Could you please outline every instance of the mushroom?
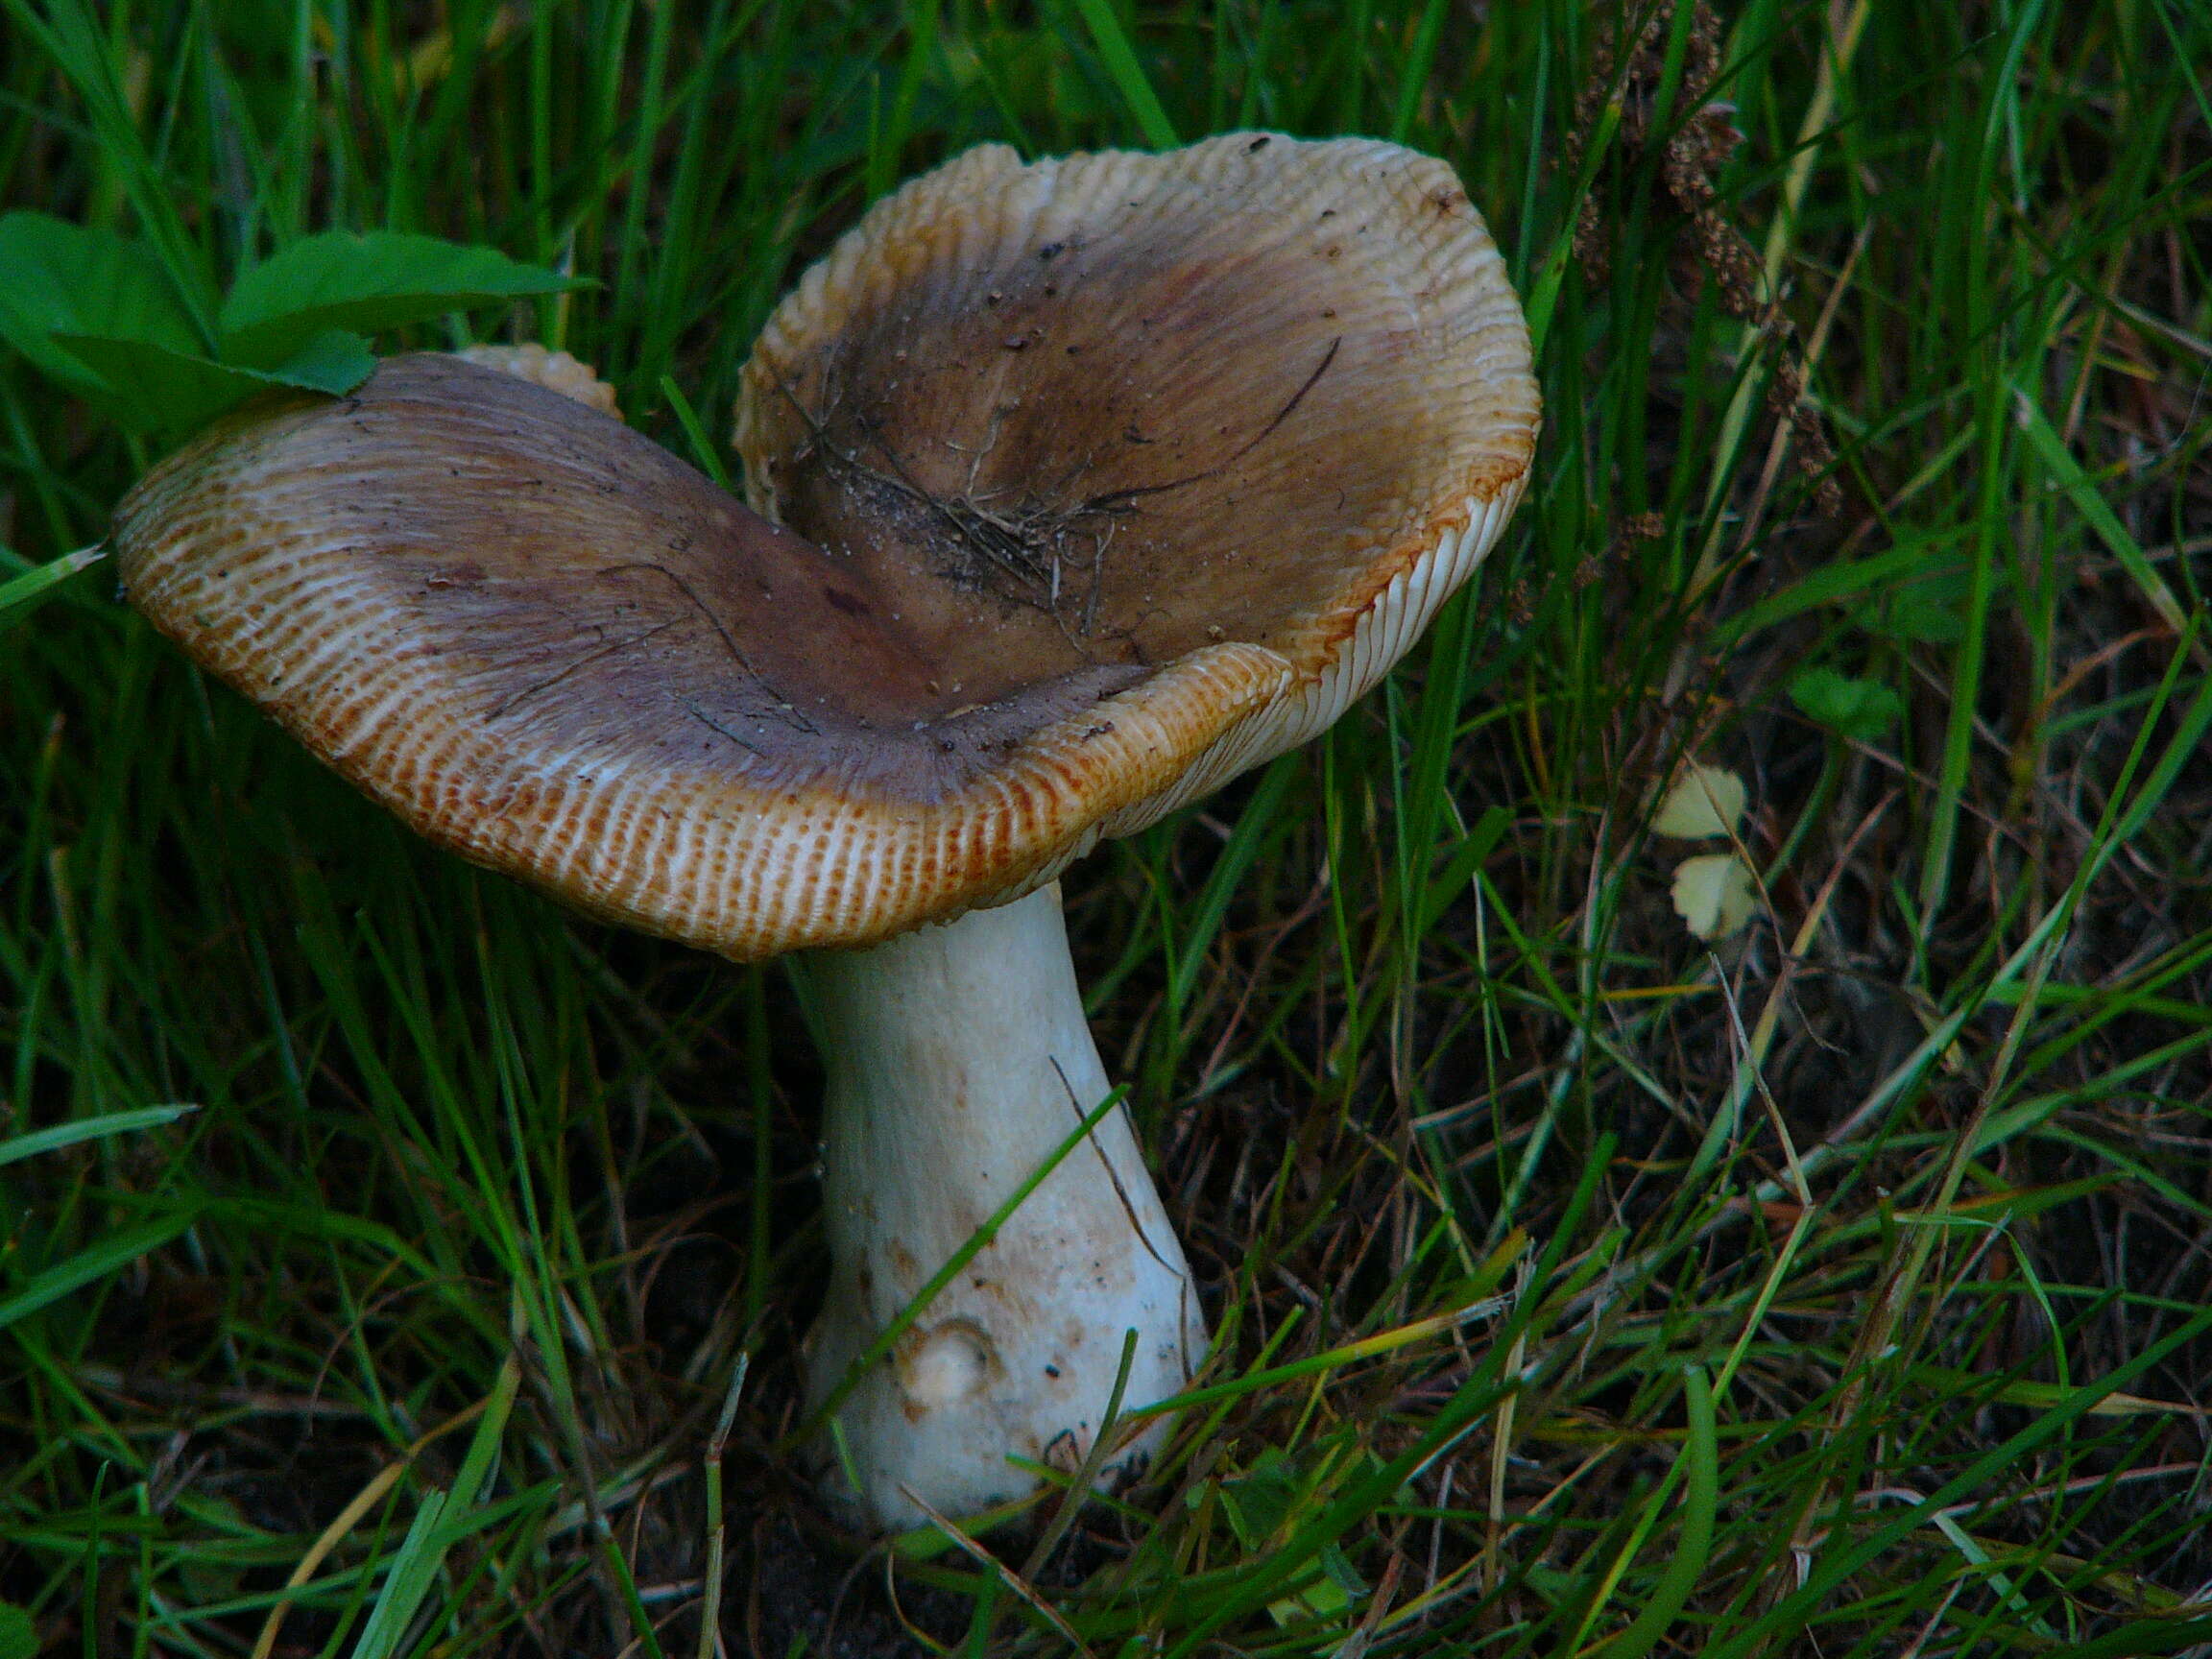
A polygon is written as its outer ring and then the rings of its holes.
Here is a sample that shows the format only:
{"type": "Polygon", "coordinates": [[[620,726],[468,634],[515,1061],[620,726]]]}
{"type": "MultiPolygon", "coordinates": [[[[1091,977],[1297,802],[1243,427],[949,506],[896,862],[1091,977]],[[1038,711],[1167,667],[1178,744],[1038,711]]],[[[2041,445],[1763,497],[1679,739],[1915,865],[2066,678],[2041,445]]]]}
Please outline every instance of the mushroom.
{"type": "Polygon", "coordinates": [[[832,1498],[880,1528],[980,1511],[1035,1490],[1038,1464],[1109,1483],[1140,1472],[1166,1431],[1163,1413],[1099,1440],[1113,1398],[1134,1410],[1177,1393],[1208,1345],[1191,1276],[1088,1030],[1062,924],[1056,878],[1101,838],[1128,833],[1327,727],[1404,652],[1493,543],[1526,484],[1538,418],[1525,326],[1496,252],[1449,167],[1385,143],[1238,133],[1166,155],[1098,154],[1024,165],[1002,147],[974,151],[878,204],[774,313],[745,372],[736,433],[757,514],[583,400],[574,371],[422,355],[390,360],[349,398],[279,397],[225,421],[139,483],[118,510],[116,542],[132,600],[187,650],[427,838],[592,913],[745,961],[802,949],[828,1074],[824,1172],[831,1285],[804,1348],[810,1408],[834,1410],[821,1452],[832,1498]]]}

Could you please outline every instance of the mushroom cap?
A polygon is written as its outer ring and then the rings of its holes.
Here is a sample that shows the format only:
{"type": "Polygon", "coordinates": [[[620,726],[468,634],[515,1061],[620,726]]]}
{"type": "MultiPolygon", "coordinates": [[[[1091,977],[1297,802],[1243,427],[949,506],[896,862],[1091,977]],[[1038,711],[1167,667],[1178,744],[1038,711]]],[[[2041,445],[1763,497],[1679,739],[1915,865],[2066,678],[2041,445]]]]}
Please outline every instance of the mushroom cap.
{"type": "Polygon", "coordinates": [[[1323,728],[1397,659],[1493,541],[1526,481],[1537,418],[1525,329],[1498,256],[1447,167],[1385,144],[1241,134],[1165,156],[1097,155],[1023,166],[1001,148],[972,153],[880,203],[778,310],[747,368],[738,436],[757,501],[805,535],[777,527],[617,421],[529,379],[440,355],[391,359],[349,398],[275,397],[227,420],[142,480],[118,509],[115,542],[130,597],[164,631],[424,836],[597,914],[746,960],[797,947],[860,944],[1034,889],[1104,836],[1127,832],[1323,728]]]}

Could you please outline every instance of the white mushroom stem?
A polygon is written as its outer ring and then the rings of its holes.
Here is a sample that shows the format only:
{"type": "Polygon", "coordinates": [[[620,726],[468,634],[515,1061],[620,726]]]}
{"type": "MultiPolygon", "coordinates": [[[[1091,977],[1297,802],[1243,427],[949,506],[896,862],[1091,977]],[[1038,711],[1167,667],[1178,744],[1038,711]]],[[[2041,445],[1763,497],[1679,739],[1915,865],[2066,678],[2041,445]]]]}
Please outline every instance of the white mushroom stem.
{"type": "MultiPolygon", "coordinates": [[[[824,1190],[833,1271],[827,1303],[805,1344],[809,1408],[819,1406],[918,1292],[1068,1140],[1111,1090],[1083,1014],[1055,887],[862,950],[817,955],[809,970],[828,1073],[824,1190]]],[[[1056,1166],[846,1397],[835,1413],[844,1454],[824,1445],[830,1492],[877,1528],[921,1526],[928,1509],[963,1517],[1029,1493],[1039,1482],[1010,1455],[1074,1473],[1090,1455],[1113,1391],[1128,1331],[1137,1333],[1122,1407],[1138,1408],[1177,1392],[1204,1355],[1207,1334],[1187,1267],[1122,1110],[1116,1106],[1056,1166]]],[[[1157,1419],[1132,1440],[1119,1429],[1095,1479],[1106,1485],[1142,1471],[1166,1424],[1157,1419]]]]}

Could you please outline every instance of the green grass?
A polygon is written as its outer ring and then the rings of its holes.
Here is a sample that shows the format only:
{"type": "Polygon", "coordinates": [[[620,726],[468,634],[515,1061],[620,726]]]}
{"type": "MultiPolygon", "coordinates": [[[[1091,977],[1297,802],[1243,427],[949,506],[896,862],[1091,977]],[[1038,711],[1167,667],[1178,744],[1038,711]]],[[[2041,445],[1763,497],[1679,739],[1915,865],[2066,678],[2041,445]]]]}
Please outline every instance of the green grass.
{"type": "Polygon", "coordinates": [[[601,281],[405,337],[540,337],[616,380],[629,418],[681,452],[724,428],[749,339],[780,293],[873,196],[966,145],[1160,144],[1239,125],[1391,135],[1452,159],[1497,231],[1538,334],[1548,419],[1535,487],[1491,565],[1396,676],[1324,740],[1077,869],[1068,886],[1078,962],[1221,1335],[1155,1484],[1031,1543],[836,1537],[780,1447],[799,1417],[794,1348],[825,1274],[811,1172],[817,1078],[786,981],[597,927],[415,845],[136,620],[103,565],[56,582],[36,567],[92,542],[152,451],[0,356],[0,1589],[53,1654],[698,1654],[709,1575],[728,1653],[1839,1654],[2152,1653],[2212,1643],[2203,1429],[2212,1401],[2212,12],[2173,0],[1733,7],[1708,89],[1688,13],[1660,25],[1635,72],[1586,89],[1612,5],[1193,5],[389,4],[0,2],[0,203],[143,236],[206,288],[323,228],[429,231],[601,281]],[[1681,845],[1644,828],[1684,756],[1740,771],[1762,909],[1745,934],[1701,947],[1667,902],[1681,845]],[[1809,420],[1780,421],[1768,389],[1809,358],[1809,420]],[[1703,235],[1680,198],[1696,174],[1715,191],[1703,235]],[[1732,105],[1733,150],[1695,95],[1732,105]]]}

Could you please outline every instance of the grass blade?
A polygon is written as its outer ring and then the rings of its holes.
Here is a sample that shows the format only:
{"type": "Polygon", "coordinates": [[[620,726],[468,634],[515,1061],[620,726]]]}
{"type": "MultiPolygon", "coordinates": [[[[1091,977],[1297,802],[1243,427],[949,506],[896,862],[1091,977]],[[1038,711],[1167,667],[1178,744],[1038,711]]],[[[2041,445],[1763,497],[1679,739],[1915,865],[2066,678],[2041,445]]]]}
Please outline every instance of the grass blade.
{"type": "Polygon", "coordinates": [[[108,1238],[56,1264],[30,1276],[12,1294],[0,1299],[0,1331],[115,1272],[132,1261],[170,1242],[194,1223],[198,1212],[187,1209],[154,1222],[108,1238]]]}
{"type": "Polygon", "coordinates": [[[104,545],[94,545],[70,553],[0,582],[0,630],[22,618],[57,586],[104,559],[108,553],[104,545]]]}
{"type": "Polygon", "coordinates": [[[1180,140],[1142,66],[1111,0],[1075,0],[1075,5],[1089,30],[1108,72],[1147,145],[1159,150],[1174,148],[1180,140]]]}
{"type": "Polygon", "coordinates": [[[200,1110],[199,1105],[180,1103],[115,1113],[84,1120],[58,1125],[0,1141],[0,1166],[92,1140],[172,1123],[200,1110]]]}

